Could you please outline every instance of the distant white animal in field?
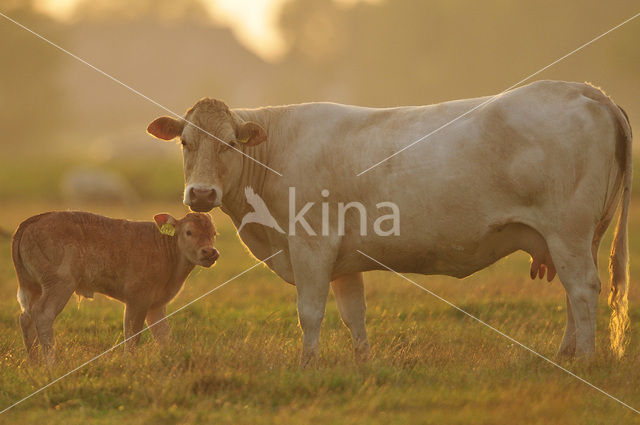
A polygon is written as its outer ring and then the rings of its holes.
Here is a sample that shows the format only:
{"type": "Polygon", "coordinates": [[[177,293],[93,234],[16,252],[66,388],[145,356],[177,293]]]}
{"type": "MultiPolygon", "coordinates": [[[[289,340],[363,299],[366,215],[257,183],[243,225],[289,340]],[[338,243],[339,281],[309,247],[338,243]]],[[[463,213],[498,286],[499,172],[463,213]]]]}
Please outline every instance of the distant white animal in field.
{"type": "Polygon", "coordinates": [[[285,233],[271,214],[261,197],[254,192],[252,187],[246,187],[244,192],[248,203],[253,207],[254,211],[248,213],[243,216],[241,224],[236,231],[240,233],[242,229],[246,224],[253,223],[257,223],[276,230],[281,233],[285,233]]]}
{"type": "Polygon", "coordinates": [[[118,203],[122,204],[138,202],[139,198],[135,191],[128,181],[120,175],[114,172],[106,170],[94,168],[75,168],[64,175],[61,182],[61,190],[63,195],[67,201],[74,202],[118,203]]]}

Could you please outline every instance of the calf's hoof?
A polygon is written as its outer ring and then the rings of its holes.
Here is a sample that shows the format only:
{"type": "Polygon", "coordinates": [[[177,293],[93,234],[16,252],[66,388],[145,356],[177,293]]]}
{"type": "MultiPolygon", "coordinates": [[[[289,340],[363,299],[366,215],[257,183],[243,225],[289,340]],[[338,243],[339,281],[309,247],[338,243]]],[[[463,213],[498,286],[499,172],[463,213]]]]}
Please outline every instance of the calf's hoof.
{"type": "Polygon", "coordinates": [[[356,361],[357,362],[362,363],[367,362],[370,358],[370,347],[368,343],[369,342],[362,344],[359,346],[354,348],[354,357],[356,361]]]}

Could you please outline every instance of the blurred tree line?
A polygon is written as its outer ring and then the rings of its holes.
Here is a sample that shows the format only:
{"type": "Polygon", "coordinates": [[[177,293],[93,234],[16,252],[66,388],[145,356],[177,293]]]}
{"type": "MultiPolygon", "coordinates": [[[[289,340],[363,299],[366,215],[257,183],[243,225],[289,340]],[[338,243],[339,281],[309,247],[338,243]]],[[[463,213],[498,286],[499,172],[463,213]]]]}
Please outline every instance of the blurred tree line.
{"type": "MultiPolygon", "coordinates": [[[[378,106],[433,103],[453,99],[497,93],[636,13],[637,2],[630,0],[617,0],[605,4],[598,0],[557,2],[553,0],[527,1],[486,0],[481,2],[465,0],[433,0],[429,1],[391,0],[374,3],[357,3],[354,7],[346,8],[331,0],[294,0],[285,6],[279,23],[291,49],[282,65],[293,71],[295,89],[301,94],[311,87],[326,89],[326,94],[316,92],[314,99],[336,96],[352,102],[378,106]]],[[[609,35],[533,79],[593,80],[617,95],[616,90],[625,93],[633,86],[637,94],[640,70],[640,50],[634,47],[640,38],[640,19],[609,35]]]]}
{"type": "MultiPolygon", "coordinates": [[[[65,121],[65,107],[60,87],[56,81],[57,74],[60,70],[61,56],[57,50],[3,18],[0,18],[0,125],[2,136],[0,144],[5,154],[16,152],[26,144],[44,144],[65,121]]],[[[8,1],[0,1],[0,11],[10,13],[11,17],[27,26],[38,28],[64,45],[64,29],[50,19],[34,12],[31,1],[16,2],[8,1]]]]}
{"type": "MultiPolygon", "coordinates": [[[[637,12],[637,0],[561,2],[543,0],[536,2],[496,0],[477,2],[466,0],[388,0],[375,3],[363,2],[350,6],[330,0],[291,0],[284,4],[278,24],[289,48],[285,56],[276,63],[266,63],[238,43],[228,29],[217,27],[199,0],[180,2],[165,0],[101,0],[80,2],[71,20],[62,23],[35,11],[33,0],[0,0],[0,10],[178,112],[184,112],[198,97],[209,96],[227,100],[231,106],[241,107],[323,100],[374,106],[433,103],[450,99],[495,94],[637,12]]],[[[37,150],[47,147],[83,149],[102,140],[102,146],[126,146],[129,154],[136,145],[148,151],[152,145],[144,136],[146,122],[162,111],[0,17],[0,127],[3,131],[2,145],[4,153],[27,146],[37,150]]],[[[640,19],[611,34],[533,79],[589,80],[605,88],[633,117],[640,115],[638,91],[640,19]]]]}

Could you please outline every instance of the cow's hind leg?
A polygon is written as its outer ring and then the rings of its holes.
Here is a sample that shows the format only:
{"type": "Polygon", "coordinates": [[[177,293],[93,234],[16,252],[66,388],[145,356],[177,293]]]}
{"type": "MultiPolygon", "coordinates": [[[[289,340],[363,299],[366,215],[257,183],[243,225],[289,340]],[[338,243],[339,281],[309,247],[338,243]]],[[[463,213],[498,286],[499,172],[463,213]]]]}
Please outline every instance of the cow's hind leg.
{"type": "MultiPolygon", "coordinates": [[[[572,317],[575,324],[575,356],[588,358],[592,357],[595,351],[595,338],[597,303],[601,285],[591,251],[591,238],[586,238],[582,241],[567,242],[557,237],[547,238],[548,246],[559,276],[567,294],[568,306],[572,310],[566,314],[569,322],[572,317]]],[[[569,355],[573,344],[571,336],[572,327],[568,322],[565,334],[565,339],[560,351],[564,348],[569,355]]]]}
{"type": "Polygon", "coordinates": [[[362,273],[354,273],[339,277],[331,282],[332,287],[340,314],[343,321],[350,331],[352,336],[355,356],[357,360],[364,360],[368,357],[369,351],[369,345],[366,332],[365,319],[366,308],[363,279],[362,273]]]}
{"type": "Polygon", "coordinates": [[[573,312],[570,300],[568,295],[566,295],[566,307],[567,311],[566,316],[567,316],[566,321],[567,320],[563,338],[560,348],[558,352],[558,357],[567,359],[575,357],[576,343],[576,330],[575,321],[573,316],[573,312]]]}
{"type": "MultiPolygon", "coordinates": [[[[575,356],[576,346],[576,329],[571,302],[568,295],[566,297],[567,321],[562,342],[558,353],[558,357],[563,358],[572,358],[575,356]]],[[[603,218],[596,228],[592,241],[591,248],[591,254],[596,271],[597,273],[598,263],[598,250],[602,237],[608,226],[611,220],[612,212],[603,218]]]]}

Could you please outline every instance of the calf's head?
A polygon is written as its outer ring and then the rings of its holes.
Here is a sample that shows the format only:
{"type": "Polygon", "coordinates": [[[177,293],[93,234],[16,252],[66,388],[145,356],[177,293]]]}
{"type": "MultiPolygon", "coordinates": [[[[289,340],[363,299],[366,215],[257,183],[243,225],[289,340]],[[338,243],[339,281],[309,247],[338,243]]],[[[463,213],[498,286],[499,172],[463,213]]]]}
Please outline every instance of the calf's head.
{"type": "Polygon", "coordinates": [[[237,186],[242,169],[242,151],[249,146],[254,146],[266,141],[267,137],[265,130],[257,123],[244,121],[222,101],[205,98],[199,101],[188,111],[183,120],[170,117],[160,117],[149,124],[147,131],[156,138],[169,141],[179,137],[182,145],[185,182],[184,203],[194,211],[205,212],[221,205],[223,197],[237,186]]]}
{"type": "Polygon", "coordinates": [[[154,220],[161,232],[172,236],[177,239],[178,250],[193,264],[209,267],[215,263],[219,256],[219,252],[214,248],[214,241],[216,233],[214,226],[209,215],[198,213],[190,213],[178,221],[169,214],[158,214],[154,216],[154,220]]]}

